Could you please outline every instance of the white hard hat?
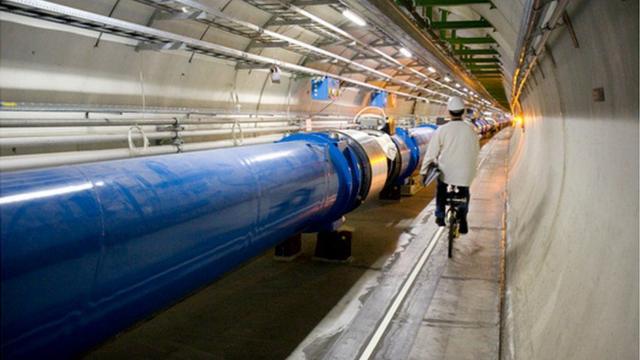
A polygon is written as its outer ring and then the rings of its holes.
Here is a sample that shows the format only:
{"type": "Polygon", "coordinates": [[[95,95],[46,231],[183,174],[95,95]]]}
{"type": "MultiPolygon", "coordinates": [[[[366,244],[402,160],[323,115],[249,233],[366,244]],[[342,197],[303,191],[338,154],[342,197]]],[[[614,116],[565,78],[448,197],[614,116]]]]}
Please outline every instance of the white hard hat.
{"type": "Polygon", "coordinates": [[[452,111],[456,112],[459,111],[464,110],[465,107],[462,98],[461,98],[457,96],[453,96],[449,98],[447,106],[448,111],[452,111]]]}

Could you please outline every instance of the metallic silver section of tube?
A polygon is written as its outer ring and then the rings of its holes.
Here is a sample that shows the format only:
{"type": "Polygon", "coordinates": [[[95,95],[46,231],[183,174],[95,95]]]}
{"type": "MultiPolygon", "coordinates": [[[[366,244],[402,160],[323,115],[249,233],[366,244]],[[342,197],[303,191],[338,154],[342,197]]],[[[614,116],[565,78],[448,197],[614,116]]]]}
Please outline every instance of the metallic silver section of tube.
{"type": "MultiPolygon", "coordinates": [[[[410,165],[411,159],[411,151],[406,143],[400,138],[394,136],[392,139],[396,145],[398,150],[398,153],[394,162],[395,166],[399,168],[397,172],[398,176],[405,173],[410,165]]],[[[391,179],[387,182],[394,181],[394,183],[396,179],[391,179]]]]}
{"type": "Polygon", "coordinates": [[[384,150],[385,154],[389,160],[395,160],[397,153],[397,148],[390,136],[386,133],[382,131],[376,130],[365,130],[366,133],[374,137],[374,138],[379,144],[382,148],[384,150]]]}
{"type": "Polygon", "coordinates": [[[384,186],[387,178],[387,157],[384,150],[373,136],[362,131],[354,130],[342,130],[338,132],[352,139],[362,147],[368,158],[369,166],[370,180],[367,194],[363,201],[372,198],[377,197],[384,186]]]}

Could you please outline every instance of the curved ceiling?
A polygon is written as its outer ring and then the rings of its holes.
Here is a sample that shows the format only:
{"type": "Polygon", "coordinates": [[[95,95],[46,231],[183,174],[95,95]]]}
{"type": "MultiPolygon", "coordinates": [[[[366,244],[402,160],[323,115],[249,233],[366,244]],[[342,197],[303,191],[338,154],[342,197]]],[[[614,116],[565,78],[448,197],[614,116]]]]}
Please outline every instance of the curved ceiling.
{"type": "Polygon", "coordinates": [[[496,100],[506,108],[509,107],[504,85],[509,84],[514,70],[514,56],[523,5],[520,1],[506,0],[401,0],[397,1],[407,13],[411,15],[414,21],[423,25],[423,31],[447,48],[452,55],[475,77],[496,100]]]}
{"type": "MultiPolygon", "coordinates": [[[[485,78],[484,88],[450,55],[443,56],[442,45],[432,41],[418,42],[387,17],[389,11],[401,11],[394,3],[375,12],[371,10],[373,1],[366,0],[121,0],[91,2],[76,0],[4,0],[0,5],[0,10],[85,30],[88,37],[100,33],[94,47],[98,47],[101,41],[113,41],[113,35],[126,41],[138,51],[185,52],[190,56],[189,64],[194,57],[216,58],[233,63],[236,70],[270,72],[277,68],[294,77],[330,76],[341,81],[344,86],[368,90],[384,90],[411,101],[417,100],[442,104],[452,95],[461,95],[477,107],[498,105],[484,89],[495,91],[493,98],[500,100],[500,95],[489,83],[493,78],[485,78]],[[362,26],[345,14],[348,10],[366,24],[362,26]]],[[[433,18],[448,16],[451,20],[475,15],[449,11],[443,6],[419,6],[418,10],[438,13],[433,18]]],[[[444,29],[445,39],[452,31],[444,29]]],[[[490,71],[484,71],[483,75],[495,75],[490,71]]]]}

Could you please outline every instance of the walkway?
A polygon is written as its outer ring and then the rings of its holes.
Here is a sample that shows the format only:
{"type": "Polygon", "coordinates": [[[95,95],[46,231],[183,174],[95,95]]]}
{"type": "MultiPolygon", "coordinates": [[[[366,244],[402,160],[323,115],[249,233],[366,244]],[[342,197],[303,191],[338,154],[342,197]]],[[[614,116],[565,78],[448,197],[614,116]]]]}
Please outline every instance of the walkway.
{"type": "Polygon", "coordinates": [[[446,259],[446,232],[434,224],[433,216],[434,202],[430,203],[414,220],[412,226],[401,235],[405,243],[395,255],[389,258],[375,279],[368,279],[370,285],[361,287],[358,293],[352,293],[342,301],[291,355],[292,359],[497,359],[499,355],[501,290],[502,285],[504,212],[508,146],[511,130],[507,129],[496,136],[481,150],[478,175],[471,189],[472,196],[469,216],[470,232],[455,241],[453,260],[446,259]]]}

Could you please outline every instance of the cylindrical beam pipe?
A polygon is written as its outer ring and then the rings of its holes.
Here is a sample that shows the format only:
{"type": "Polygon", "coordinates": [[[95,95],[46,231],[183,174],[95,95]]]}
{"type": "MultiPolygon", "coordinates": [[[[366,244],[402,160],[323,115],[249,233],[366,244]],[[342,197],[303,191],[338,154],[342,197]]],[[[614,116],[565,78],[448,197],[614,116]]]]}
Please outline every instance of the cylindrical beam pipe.
{"type": "Polygon", "coordinates": [[[415,143],[419,150],[419,157],[416,163],[417,165],[414,171],[418,168],[424,157],[426,153],[428,145],[431,139],[435,133],[435,126],[422,126],[413,128],[408,131],[410,136],[415,143]]]}
{"type": "Polygon", "coordinates": [[[363,183],[353,145],[325,134],[299,134],[279,143],[23,171],[3,173],[0,179],[0,238],[2,251],[1,336],[3,358],[69,357],[78,354],[151,313],[168,305],[241,263],[297,233],[325,227],[340,218],[353,207],[363,183]]]}
{"type": "Polygon", "coordinates": [[[403,128],[396,128],[396,133],[391,137],[396,146],[398,151],[394,160],[390,166],[394,171],[390,173],[385,185],[385,189],[405,184],[406,180],[412,176],[418,169],[423,159],[430,141],[434,134],[437,126],[429,124],[407,130],[403,128]]]}
{"type": "Polygon", "coordinates": [[[280,143],[111,161],[23,171],[4,172],[0,178],[0,243],[2,251],[1,350],[3,358],[69,357],[75,356],[153,312],[171,304],[241,263],[295,234],[329,229],[365,199],[377,195],[386,181],[387,157],[380,143],[367,133],[358,131],[334,132],[324,133],[300,133],[289,136],[280,143]]]}

